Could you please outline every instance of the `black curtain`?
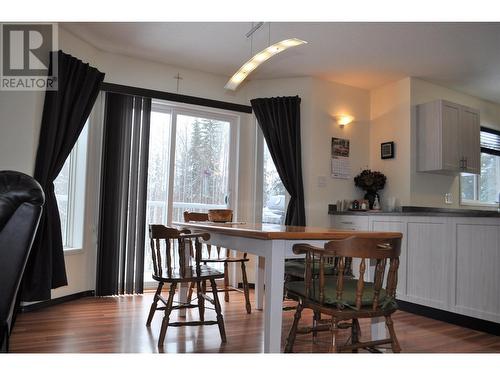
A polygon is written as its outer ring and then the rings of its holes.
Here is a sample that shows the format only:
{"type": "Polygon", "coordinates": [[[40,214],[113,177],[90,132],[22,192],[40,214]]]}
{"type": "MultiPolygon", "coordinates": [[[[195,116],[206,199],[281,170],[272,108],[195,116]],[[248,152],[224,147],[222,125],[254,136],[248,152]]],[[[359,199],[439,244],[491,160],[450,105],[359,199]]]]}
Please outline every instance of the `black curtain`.
{"type": "Polygon", "coordinates": [[[97,267],[96,294],[100,296],[122,294],[143,293],[143,288],[147,185],[148,152],[151,106],[151,99],[114,93],[107,93],[105,109],[100,210],[99,235],[97,267]]]}
{"type": "Polygon", "coordinates": [[[297,225],[302,226],[306,225],[301,160],[300,112],[300,104],[301,100],[298,96],[290,97],[260,98],[251,100],[251,105],[262,131],[272,158],[278,173],[286,189],[290,195],[290,201],[287,210],[285,225],[297,225]]]}
{"type": "Polygon", "coordinates": [[[35,301],[51,299],[51,289],[67,285],[59,211],[54,191],[54,182],[76,142],[97,98],[99,87],[104,78],[104,74],[73,56],[58,51],[51,54],[49,76],[56,58],[58,73],[57,77],[58,87],[57,91],[46,91],[38,147],[35,166],[34,177],[41,185],[45,193],[46,201],[29,261],[25,273],[22,292],[22,301],[35,301]]]}

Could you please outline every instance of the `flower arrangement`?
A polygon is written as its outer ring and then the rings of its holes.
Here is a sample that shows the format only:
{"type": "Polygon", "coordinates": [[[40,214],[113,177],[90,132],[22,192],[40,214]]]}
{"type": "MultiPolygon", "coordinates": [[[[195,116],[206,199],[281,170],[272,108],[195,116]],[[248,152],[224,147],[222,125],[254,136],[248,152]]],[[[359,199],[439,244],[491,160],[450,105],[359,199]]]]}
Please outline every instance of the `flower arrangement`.
{"type": "Polygon", "coordinates": [[[364,170],[354,178],[355,186],[359,187],[365,191],[376,192],[384,188],[386,181],[386,176],[380,172],[368,170],[364,170]]]}
{"type": "Polygon", "coordinates": [[[386,181],[386,176],[380,172],[376,171],[372,171],[368,169],[369,170],[364,170],[354,178],[355,186],[367,191],[364,198],[369,200],[369,206],[371,210],[373,208],[373,204],[378,191],[383,189],[385,185],[386,181]]]}

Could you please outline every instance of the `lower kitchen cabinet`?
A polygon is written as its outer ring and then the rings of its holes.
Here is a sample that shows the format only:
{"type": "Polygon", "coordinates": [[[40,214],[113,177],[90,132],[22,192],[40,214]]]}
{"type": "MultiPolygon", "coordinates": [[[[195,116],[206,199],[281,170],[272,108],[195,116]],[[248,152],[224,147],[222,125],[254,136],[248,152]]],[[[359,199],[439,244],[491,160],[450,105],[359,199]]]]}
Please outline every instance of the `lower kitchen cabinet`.
{"type": "Polygon", "coordinates": [[[483,319],[499,321],[500,305],[500,224],[483,224],[479,222],[471,223],[457,222],[456,227],[456,278],[454,307],[456,312],[468,315],[473,315],[483,319]]]}
{"type": "Polygon", "coordinates": [[[449,236],[448,225],[446,218],[426,218],[428,217],[417,220],[411,220],[407,222],[407,244],[408,248],[407,277],[407,288],[406,299],[416,303],[436,308],[445,309],[449,306],[450,292],[451,270],[453,261],[451,243],[449,236]]]}
{"type": "Polygon", "coordinates": [[[339,229],[382,231],[396,231],[403,233],[403,238],[398,275],[397,298],[409,302],[500,323],[500,218],[492,218],[445,216],[412,216],[395,214],[391,215],[366,214],[361,216],[351,215],[332,215],[332,226],[339,229]]]}

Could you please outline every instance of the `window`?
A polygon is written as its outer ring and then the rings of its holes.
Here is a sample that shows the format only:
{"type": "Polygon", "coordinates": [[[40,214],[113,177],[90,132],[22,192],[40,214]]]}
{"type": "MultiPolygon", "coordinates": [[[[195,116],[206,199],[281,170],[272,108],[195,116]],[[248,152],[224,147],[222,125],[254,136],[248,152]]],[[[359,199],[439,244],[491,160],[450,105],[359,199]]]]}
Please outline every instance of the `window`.
{"type": "Polygon", "coordinates": [[[262,221],[263,223],[284,224],[286,213],[286,191],[277,171],[268,148],[267,144],[264,139],[263,156],[263,198],[262,221]]]}
{"type": "Polygon", "coordinates": [[[476,175],[463,173],[460,177],[461,204],[482,205],[498,205],[500,190],[500,132],[481,127],[481,175],[476,175]]]}
{"type": "Polygon", "coordinates": [[[284,186],[278,173],[259,125],[256,120],[256,163],[257,167],[256,171],[255,188],[256,193],[255,198],[255,221],[270,224],[284,224],[286,216],[286,211],[289,199],[289,195],[284,186]]]}
{"type": "Polygon", "coordinates": [[[61,222],[61,228],[63,244],[65,250],[78,248],[82,247],[85,193],[86,160],[87,150],[88,128],[88,121],[84,127],[76,144],[66,160],[62,169],[54,182],[54,186],[61,222]]]}
{"type": "MultiPolygon", "coordinates": [[[[239,117],[224,111],[213,111],[187,105],[181,105],[160,100],[153,100],[151,113],[148,170],[146,225],[157,223],[167,225],[173,221],[183,221],[183,211],[207,212],[208,209],[225,208],[235,208],[235,196],[231,194],[236,184],[237,174],[236,167],[237,157],[237,140],[239,117]]],[[[144,279],[148,287],[151,281],[152,267],[149,240],[146,235],[146,247],[144,279]]],[[[223,269],[223,263],[214,267],[223,269]]]]}

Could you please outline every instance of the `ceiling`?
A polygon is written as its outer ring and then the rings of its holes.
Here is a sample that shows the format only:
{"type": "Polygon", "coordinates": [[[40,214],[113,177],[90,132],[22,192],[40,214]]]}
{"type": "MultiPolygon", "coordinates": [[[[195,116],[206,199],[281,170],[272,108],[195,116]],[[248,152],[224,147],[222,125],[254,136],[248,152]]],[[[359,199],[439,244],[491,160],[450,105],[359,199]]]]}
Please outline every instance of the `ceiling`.
{"type": "MultiPolygon", "coordinates": [[[[321,23],[288,22],[270,24],[270,40],[268,22],[256,31],[253,38],[253,53],[264,49],[269,43],[292,37],[307,40],[308,44],[288,50],[272,58],[250,75],[249,79],[261,79],[306,76],[313,76],[366,89],[371,89],[407,76],[417,77],[486,99],[500,103],[500,23],[321,23]]],[[[244,36],[251,28],[251,22],[231,23],[220,23],[169,22],[165,23],[61,23],[62,27],[79,36],[99,49],[230,77],[251,55],[251,41],[244,36]]]]}

